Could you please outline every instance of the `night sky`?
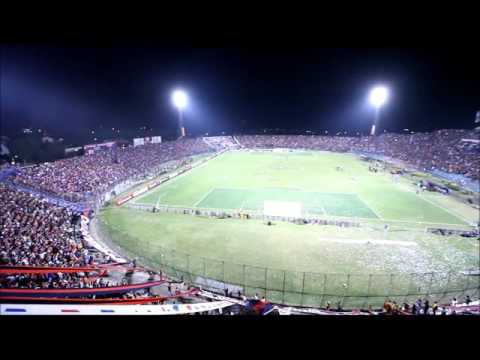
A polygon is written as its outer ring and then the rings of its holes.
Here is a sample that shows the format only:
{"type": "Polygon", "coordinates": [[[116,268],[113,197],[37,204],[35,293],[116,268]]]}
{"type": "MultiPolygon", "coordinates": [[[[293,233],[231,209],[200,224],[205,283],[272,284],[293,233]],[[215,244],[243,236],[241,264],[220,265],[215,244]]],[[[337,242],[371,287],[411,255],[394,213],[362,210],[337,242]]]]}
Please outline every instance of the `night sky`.
{"type": "Polygon", "coordinates": [[[185,88],[190,98],[190,105],[185,115],[187,132],[235,132],[266,128],[299,129],[330,133],[345,130],[349,133],[368,132],[374,112],[367,102],[368,90],[379,82],[391,88],[391,100],[383,111],[380,130],[402,131],[405,127],[416,132],[444,128],[474,128],[475,111],[480,110],[480,70],[473,50],[356,48],[352,49],[260,48],[177,48],[157,46],[73,47],[10,44],[1,47],[1,108],[2,132],[10,136],[23,127],[43,128],[72,140],[92,128],[105,127],[126,128],[153,127],[159,135],[174,130],[176,123],[176,114],[170,103],[170,91],[177,87],[185,88]]]}

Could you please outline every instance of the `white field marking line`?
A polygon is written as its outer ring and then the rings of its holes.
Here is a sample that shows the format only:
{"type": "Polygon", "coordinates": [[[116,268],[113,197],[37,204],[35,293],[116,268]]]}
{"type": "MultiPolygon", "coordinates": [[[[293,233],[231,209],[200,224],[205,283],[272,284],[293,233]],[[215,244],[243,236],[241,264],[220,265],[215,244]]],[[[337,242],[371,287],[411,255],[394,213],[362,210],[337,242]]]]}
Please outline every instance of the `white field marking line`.
{"type": "Polygon", "coordinates": [[[364,199],[357,194],[358,199],[360,199],[366,207],[372,211],[377,217],[379,219],[383,221],[385,221],[385,219],[384,219],[380,216],[378,214],[371,206],[371,205],[368,204],[368,202],[364,201],[364,199]]]}
{"type": "Polygon", "coordinates": [[[425,197],[421,196],[420,198],[421,198],[431,204],[449,213],[455,217],[456,217],[466,222],[468,222],[466,223],[473,226],[476,224],[474,224],[467,219],[462,216],[461,215],[456,213],[449,209],[443,207],[437,204],[429,199],[425,197]]]}
{"type": "Polygon", "coordinates": [[[205,166],[209,163],[216,159],[217,159],[224,155],[226,152],[206,161],[199,165],[179,175],[173,178],[168,180],[147,192],[138,197],[137,200],[139,200],[155,191],[156,191],[167,185],[171,184],[177,181],[187,175],[189,175],[195,170],[205,166]]]}
{"type": "MultiPolygon", "coordinates": [[[[470,221],[464,217],[462,215],[452,211],[437,204],[426,197],[425,197],[421,195],[418,197],[439,208],[449,213],[455,217],[464,221],[471,226],[475,226],[476,224],[470,221]]],[[[413,193],[413,190],[409,187],[406,186],[406,183],[402,184],[399,184],[407,191],[413,193]]]]}
{"type": "Polygon", "coordinates": [[[216,187],[216,189],[221,190],[247,190],[251,191],[272,190],[286,190],[302,192],[309,193],[325,194],[330,195],[358,195],[355,193],[343,193],[345,192],[338,193],[328,192],[316,191],[304,190],[299,188],[285,187],[276,187],[254,188],[243,188],[239,187],[231,188],[216,187]]]}
{"type": "Polygon", "coordinates": [[[391,240],[387,240],[365,239],[358,240],[352,239],[331,239],[321,238],[320,241],[340,243],[357,244],[372,244],[389,245],[412,246],[418,246],[418,243],[411,241],[391,240]]]}
{"type": "MultiPolygon", "coordinates": [[[[419,197],[417,194],[417,197],[447,212],[455,217],[464,221],[471,226],[475,226],[475,224],[471,222],[467,219],[465,218],[461,215],[448,209],[443,207],[424,196],[420,195],[419,197]]],[[[400,184],[401,187],[405,189],[405,191],[412,193],[415,192],[411,188],[406,186],[406,183],[402,184],[400,184]]]]}
{"type": "Polygon", "coordinates": [[[212,188],[193,205],[193,207],[196,207],[204,200],[215,190],[218,188],[213,187],[215,188],[212,188]]]}
{"type": "Polygon", "coordinates": [[[244,207],[245,200],[243,200],[240,207],[239,212],[240,212],[240,214],[243,209],[243,205],[244,207]]]}
{"type": "Polygon", "coordinates": [[[135,204],[142,204],[137,201],[141,200],[146,197],[151,195],[156,191],[154,190],[158,190],[159,186],[152,189],[148,190],[143,194],[139,196],[128,201],[128,202],[132,201],[135,204]]]}
{"type": "Polygon", "coordinates": [[[323,215],[328,215],[322,203],[320,201],[319,205],[320,203],[320,207],[323,213],[323,215]]]}
{"type": "MultiPolygon", "coordinates": [[[[323,214],[323,215],[328,216],[328,214],[322,204],[323,203],[319,203],[321,210],[323,214]]],[[[309,214],[308,207],[305,207],[305,211],[307,214],[307,215],[309,214]]]]}
{"type": "Polygon", "coordinates": [[[157,208],[159,204],[161,199],[168,193],[168,191],[164,193],[159,195],[159,196],[156,203],[155,207],[157,208]]]}

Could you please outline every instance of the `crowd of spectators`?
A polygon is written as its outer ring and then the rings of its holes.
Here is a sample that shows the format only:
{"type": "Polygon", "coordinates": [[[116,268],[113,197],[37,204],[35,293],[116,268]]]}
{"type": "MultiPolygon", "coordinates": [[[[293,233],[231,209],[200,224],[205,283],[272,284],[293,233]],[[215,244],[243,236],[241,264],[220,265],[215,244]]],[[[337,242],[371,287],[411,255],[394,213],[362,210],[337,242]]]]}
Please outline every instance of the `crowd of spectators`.
{"type": "Polygon", "coordinates": [[[72,221],[74,214],[70,209],[54,205],[30,194],[12,189],[0,183],[0,230],[0,264],[14,266],[46,266],[63,267],[86,266],[94,262],[108,262],[108,258],[102,259],[100,254],[93,255],[88,249],[83,241],[80,233],[75,231],[72,221]]]}
{"type": "Polygon", "coordinates": [[[437,301],[431,302],[427,299],[423,300],[420,298],[412,304],[406,303],[402,305],[397,304],[395,301],[388,299],[384,302],[383,308],[381,313],[389,315],[433,315],[431,316],[440,315],[455,315],[457,312],[462,313],[469,310],[462,309],[471,305],[472,301],[469,295],[467,295],[462,304],[459,304],[456,298],[453,298],[450,304],[445,304],[439,305],[437,301]]]}
{"type": "Polygon", "coordinates": [[[84,288],[102,288],[121,285],[110,279],[106,279],[96,276],[88,276],[88,274],[80,273],[81,274],[73,273],[53,273],[51,274],[30,274],[26,275],[22,274],[5,276],[0,283],[0,288],[16,288],[39,289],[55,289],[84,288]]]}
{"type": "Polygon", "coordinates": [[[117,162],[112,150],[99,150],[93,154],[60,160],[50,163],[46,163],[21,169],[13,181],[17,184],[23,185],[74,201],[81,201],[103,193],[125,180],[146,176],[150,172],[167,162],[207,152],[213,150],[199,137],[198,139],[182,139],[175,141],[133,147],[117,148],[117,162]]]}
{"type": "Polygon", "coordinates": [[[460,174],[474,180],[480,180],[480,153],[478,144],[461,141],[464,139],[478,139],[478,135],[473,130],[452,129],[448,130],[442,130],[426,133],[404,134],[385,133],[374,137],[370,136],[358,137],[336,136],[292,135],[249,135],[236,137],[245,148],[276,148],[304,149],[343,152],[366,152],[401,160],[419,168],[427,170],[439,170],[449,173],[460,174]]]}

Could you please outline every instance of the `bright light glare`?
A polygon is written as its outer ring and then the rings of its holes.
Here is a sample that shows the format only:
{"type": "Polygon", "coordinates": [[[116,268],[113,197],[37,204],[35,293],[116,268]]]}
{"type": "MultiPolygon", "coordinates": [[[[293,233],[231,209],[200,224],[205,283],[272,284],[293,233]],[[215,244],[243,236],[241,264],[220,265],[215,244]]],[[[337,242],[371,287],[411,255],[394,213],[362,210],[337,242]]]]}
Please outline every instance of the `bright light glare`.
{"type": "Polygon", "coordinates": [[[383,86],[377,86],[371,90],[369,100],[370,98],[370,102],[374,107],[378,108],[382,106],[388,99],[389,94],[387,88],[383,86]]]}
{"type": "Polygon", "coordinates": [[[176,107],[181,110],[182,109],[186,107],[187,103],[187,96],[185,92],[181,90],[175,90],[172,94],[172,101],[175,107],[176,107]]]}

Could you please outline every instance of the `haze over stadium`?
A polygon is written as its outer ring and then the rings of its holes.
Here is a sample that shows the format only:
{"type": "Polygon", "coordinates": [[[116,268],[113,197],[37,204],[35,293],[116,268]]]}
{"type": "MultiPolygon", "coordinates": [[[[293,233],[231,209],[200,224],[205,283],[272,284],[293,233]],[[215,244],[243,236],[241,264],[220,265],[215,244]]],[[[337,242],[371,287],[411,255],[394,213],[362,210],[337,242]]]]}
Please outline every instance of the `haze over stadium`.
{"type": "Polygon", "coordinates": [[[433,314],[479,314],[480,268],[479,243],[479,217],[480,145],[478,124],[480,71],[470,54],[439,49],[257,49],[173,48],[147,45],[103,48],[19,45],[2,45],[0,188],[0,254],[0,313],[35,313],[62,314],[63,303],[75,306],[79,313],[100,314],[105,305],[114,314],[133,314],[133,305],[142,304],[136,311],[160,314],[312,314],[324,315],[433,314]]]}

